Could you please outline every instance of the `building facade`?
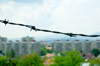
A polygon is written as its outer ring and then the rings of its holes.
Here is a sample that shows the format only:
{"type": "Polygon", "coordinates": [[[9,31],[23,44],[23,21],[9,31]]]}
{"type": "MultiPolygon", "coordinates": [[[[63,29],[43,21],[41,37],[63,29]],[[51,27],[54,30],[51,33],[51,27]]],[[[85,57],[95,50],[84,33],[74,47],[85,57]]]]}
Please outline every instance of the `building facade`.
{"type": "Polygon", "coordinates": [[[31,42],[33,39],[34,41],[34,37],[25,36],[27,37],[22,37],[22,42],[25,40],[27,40],[27,42],[31,42]]]}
{"type": "Polygon", "coordinates": [[[60,52],[64,52],[64,42],[63,42],[59,40],[58,41],[54,41],[52,44],[53,51],[60,52]]]}
{"type": "Polygon", "coordinates": [[[5,48],[5,53],[8,54],[9,54],[9,53],[13,48],[13,43],[14,42],[10,41],[6,43],[5,48]]]}
{"type": "Polygon", "coordinates": [[[1,46],[2,42],[7,42],[7,38],[5,37],[1,37],[0,35],[0,50],[3,50],[1,49],[2,47],[1,46]]]}
{"type": "Polygon", "coordinates": [[[15,55],[16,57],[20,56],[21,52],[21,45],[20,47],[21,44],[22,43],[17,40],[18,41],[14,42],[13,47],[13,51],[14,49],[15,55]]]}
{"type": "Polygon", "coordinates": [[[78,51],[82,51],[82,42],[78,40],[76,40],[72,42],[73,49],[76,49],[78,51]]]}
{"type": "Polygon", "coordinates": [[[83,47],[82,47],[84,52],[86,53],[90,53],[91,51],[91,42],[89,40],[85,40],[83,43],[83,47]]]}
{"type": "Polygon", "coordinates": [[[21,44],[21,55],[25,55],[29,54],[29,42],[28,44],[27,40],[24,40],[21,44]]]}
{"type": "Polygon", "coordinates": [[[63,43],[65,44],[64,49],[65,47],[65,51],[71,51],[72,49],[72,43],[68,40],[67,40],[63,43]]]}

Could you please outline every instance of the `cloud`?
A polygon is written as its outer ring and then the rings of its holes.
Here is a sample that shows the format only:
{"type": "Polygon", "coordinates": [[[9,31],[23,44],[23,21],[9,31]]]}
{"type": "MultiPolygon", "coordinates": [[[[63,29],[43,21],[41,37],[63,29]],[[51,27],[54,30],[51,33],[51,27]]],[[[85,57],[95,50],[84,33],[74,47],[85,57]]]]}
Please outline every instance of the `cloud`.
{"type": "Polygon", "coordinates": [[[0,3],[5,3],[5,4],[10,1],[16,2],[19,3],[23,3],[21,4],[25,3],[29,4],[29,3],[42,4],[43,4],[43,0],[0,0],[0,3]]]}
{"type": "MultiPolygon", "coordinates": [[[[5,18],[10,20],[10,22],[20,23],[24,24],[33,25],[37,27],[38,28],[46,28],[51,26],[52,25],[51,18],[51,11],[52,13],[53,9],[51,9],[56,7],[55,4],[53,6],[51,3],[54,1],[52,0],[52,2],[50,3],[46,0],[44,0],[44,4],[41,6],[42,5],[32,4],[21,4],[13,1],[9,1],[9,2],[5,4],[5,3],[0,4],[0,15],[1,13],[0,17],[1,19],[5,19],[5,18]],[[48,5],[48,3],[51,4],[51,5],[48,5]]],[[[49,34],[47,33],[40,32],[36,32],[34,31],[30,32],[30,29],[28,29],[24,27],[14,26],[8,25],[5,27],[4,25],[0,23],[1,27],[0,25],[0,31],[1,29],[0,34],[2,36],[4,36],[9,38],[13,38],[22,37],[27,35],[32,36],[42,36],[46,35],[45,36],[49,34]]]]}
{"type": "MultiPolygon", "coordinates": [[[[5,3],[1,3],[0,6],[0,19],[5,19],[5,18],[10,20],[11,22],[27,24],[36,26],[36,28],[45,29],[53,30],[58,31],[66,32],[81,33],[89,34],[97,32],[100,32],[99,29],[100,19],[100,9],[99,0],[56,0],[44,0],[39,2],[39,0],[33,0],[34,2],[29,1],[32,2],[27,4],[28,3],[24,3],[28,1],[23,2],[23,0],[21,1],[14,1],[10,0],[5,3]],[[43,4],[38,4],[41,3],[43,4]]],[[[39,36],[45,36],[53,34],[51,33],[40,32],[36,32],[34,31],[30,32],[30,29],[29,29],[25,27],[16,26],[8,25],[6,26],[0,23],[0,35],[3,36],[10,38],[15,38],[22,37],[27,35],[36,37],[39,36]]],[[[0,0],[1,1],[3,0],[0,0]]]]}
{"type": "Polygon", "coordinates": [[[73,1],[69,0],[66,0],[68,1],[63,0],[59,7],[55,9],[53,13],[52,14],[52,19],[53,25],[52,27],[60,31],[67,32],[79,33],[83,33],[90,34],[95,32],[99,32],[99,28],[98,28],[100,23],[99,20],[100,22],[99,18],[96,17],[100,17],[100,15],[98,15],[100,12],[97,12],[97,8],[99,11],[100,7],[100,6],[97,5],[99,5],[98,0],[91,0],[93,1],[89,0],[84,0],[86,1],[82,0],[81,1],[79,0],[75,0],[77,1],[71,0],[73,1]]]}

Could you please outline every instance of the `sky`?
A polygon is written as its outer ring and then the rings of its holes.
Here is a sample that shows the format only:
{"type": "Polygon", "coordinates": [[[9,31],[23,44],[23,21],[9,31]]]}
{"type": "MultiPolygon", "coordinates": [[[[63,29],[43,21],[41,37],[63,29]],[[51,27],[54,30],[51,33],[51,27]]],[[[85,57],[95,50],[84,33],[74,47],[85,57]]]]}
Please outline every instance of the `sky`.
{"type": "MultiPolygon", "coordinates": [[[[11,22],[24,24],[28,25],[32,25],[36,27],[36,28],[43,29],[58,31],[68,33],[76,33],[89,34],[87,35],[92,34],[98,32],[100,32],[99,27],[100,29],[100,0],[0,0],[0,20],[2,20],[6,19],[10,21],[11,22]]],[[[30,29],[25,27],[18,26],[12,25],[7,24],[6,27],[4,24],[0,23],[0,36],[10,38],[19,38],[27,36],[38,37],[48,36],[51,35],[56,35],[52,33],[48,33],[39,31],[30,31],[30,29]]]]}

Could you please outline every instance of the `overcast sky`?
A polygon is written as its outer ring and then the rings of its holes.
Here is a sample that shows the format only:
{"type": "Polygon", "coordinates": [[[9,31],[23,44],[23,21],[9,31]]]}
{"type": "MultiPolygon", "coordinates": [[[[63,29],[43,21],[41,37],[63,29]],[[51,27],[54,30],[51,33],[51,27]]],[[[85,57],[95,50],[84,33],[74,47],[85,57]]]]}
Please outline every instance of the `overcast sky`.
{"type": "MultiPolygon", "coordinates": [[[[69,32],[76,33],[91,34],[93,33],[100,32],[100,0],[0,0],[0,20],[2,20],[6,19],[10,21],[11,22],[20,23],[24,24],[33,25],[37,28],[42,29],[46,29],[58,31],[71,33],[69,32]]],[[[53,35],[53,33],[48,33],[37,31],[39,32],[31,31],[30,33],[30,29],[25,27],[16,26],[10,25],[5,26],[4,24],[0,23],[0,35],[4,37],[13,38],[20,38],[28,35],[29,36],[39,37],[44,36],[53,35]]]]}

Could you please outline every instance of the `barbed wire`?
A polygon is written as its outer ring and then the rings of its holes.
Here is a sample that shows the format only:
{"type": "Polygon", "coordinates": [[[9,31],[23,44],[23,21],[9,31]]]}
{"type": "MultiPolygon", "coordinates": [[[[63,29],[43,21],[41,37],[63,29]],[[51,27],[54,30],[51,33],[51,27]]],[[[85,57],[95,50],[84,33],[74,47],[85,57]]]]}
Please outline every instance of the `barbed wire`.
{"type": "Polygon", "coordinates": [[[9,61],[9,63],[5,66],[7,66],[11,63],[14,65],[12,66],[16,66],[17,65],[10,60],[6,60],[4,61],[9,61]]]}
{"type": "Polygon", "coordinates": [[[99,37],[100,35],[92,35],[80,34],[67,33],[60,32],[58,31],[54,31],[42,29],[39,29],[34,26],[30,25],[19,24],[15,23],[9,22],[9,19],[8,22],[5,18],[5,20],[0,20],[0,22],[5,24],[5,25],[9,24],[14,25],[24,26],[30,28],[31,30],[30,31],[34,30],[37,31],[49,32],[58,34],[62,34],[67,35],[71,37],[79,36],[90,37],[99,37]]]}

